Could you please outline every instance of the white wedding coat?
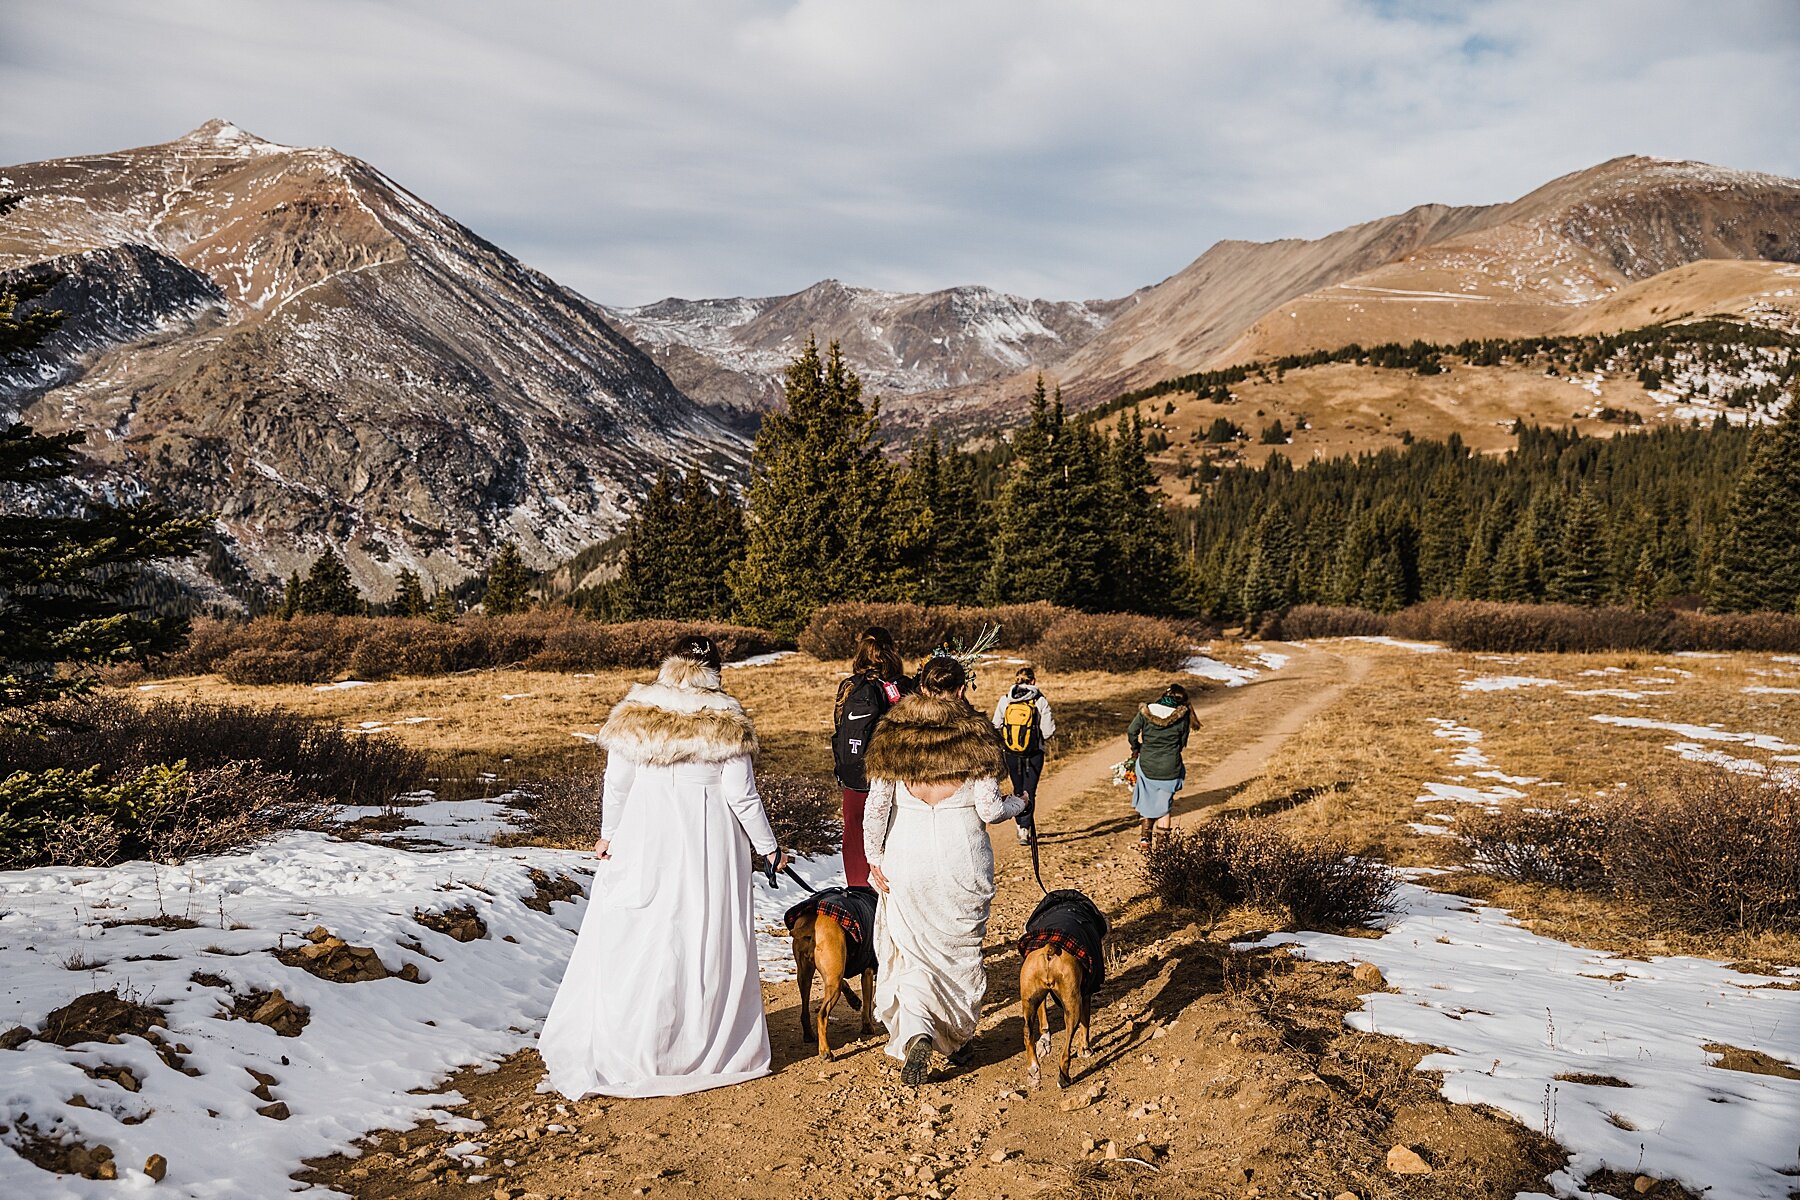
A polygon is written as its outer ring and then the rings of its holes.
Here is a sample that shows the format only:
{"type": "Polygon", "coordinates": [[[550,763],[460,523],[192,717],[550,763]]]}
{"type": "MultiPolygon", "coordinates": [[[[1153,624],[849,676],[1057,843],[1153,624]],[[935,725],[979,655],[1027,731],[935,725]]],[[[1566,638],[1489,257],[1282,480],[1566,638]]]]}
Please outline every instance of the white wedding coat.
{"type": "Polygon", "coordinates": [[[570,1099],[592,1094],[626,1097],[678,1095],[736,1083],[768,1074],[771,1059],[754,938],[749,847],[764,855],[777,848],[752,773],[754,734],[740,705],[720,689],[717,673],[683,659],[664,662],[656,684],[635,686],[611,715],[599,739],[607,749],[602,836],[610,842],[608,858],[599,862],[581,932],[538,1043],[551,1085],[570,1099]]]}

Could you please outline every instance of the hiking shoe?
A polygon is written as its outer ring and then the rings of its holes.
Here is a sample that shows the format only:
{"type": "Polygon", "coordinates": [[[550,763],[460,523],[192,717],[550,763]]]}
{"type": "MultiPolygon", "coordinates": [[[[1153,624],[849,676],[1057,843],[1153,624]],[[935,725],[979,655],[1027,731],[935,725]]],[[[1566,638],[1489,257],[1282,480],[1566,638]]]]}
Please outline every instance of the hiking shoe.
{"type": "Polygon", "coordinates": [[[920,1033],[907,1043],[906,1057],[901,1074],[901,1081],[907,1085],[917,1087],[924,1083],[929,1066],[932,1050],[932,1043],[929,1036],[920,1033]]]}

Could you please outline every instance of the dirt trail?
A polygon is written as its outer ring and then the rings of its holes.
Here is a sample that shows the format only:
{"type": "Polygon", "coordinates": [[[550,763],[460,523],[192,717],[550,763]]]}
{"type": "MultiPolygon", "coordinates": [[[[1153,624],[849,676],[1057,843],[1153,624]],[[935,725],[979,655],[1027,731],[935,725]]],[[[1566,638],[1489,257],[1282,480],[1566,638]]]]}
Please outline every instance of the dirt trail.
{"type": "MultiPolygon", "coordinates": [[[[1040,893],[1009,823],[994,830],[999,888],[988,938],[989,992],[969,1067],[939,1065],[924,1088],[902,1086],[879,1033],[859,1039],[854,1016],[840,1004],[833,1025],[840,1058],[827,1064],[801,1041],[797,990],[791,982],[765,986],[775,1067],[769,1078],[679,1099],[568,1101],[536,1093],[543,1073],[534,1051],[522,1051],[487,1073],[463,1072],[450,1082],[469,1102],[458,1111],[484,1122],[485,1167],[451,1161],[444,1150],[462,1137],[427,1127],[371,1139],[361,1160],[331,1158],[310,1177],[361,1197],[542,1198],[625,1195],[811,1200],[887,1198],[1002,1200],[1018,1197],[1358,1196],[1509,1197],[1539,1181],[1550,1167],[1545,1148],[1509,1121],[1443,1101],[1431,1080],[1412,1071],[1421,1050],[1346,1030],[1342,1016],[1359,1002],[1347,968],[1230,952],[1231,930],[1207,930],[1163,910],[1143,893],[1128,796],[1110,785],[1110,766],[1125,754],[1120,739],[1051,766],[1040,790],[1043,873],[1049,887],[1080,886],[1110,915],[1114,965],[1093,1017],[1094,1049],[1068,1090],[1026,1088],[1017,988],[1017,936],[1040,893]],[[1395,1177],[1384,1166],[1394,1143],[1439,1146],[1432,1177],[1395,1177]]],[[[1296,646],[1287,667],[1241,688],[1208,690],[1197,699],[1202,721],[1187,755],[1193,785],[1177,809],[1188,821],[1250,779],[1278,746],[1360,680],[1364,662],[1296,646]]]]}

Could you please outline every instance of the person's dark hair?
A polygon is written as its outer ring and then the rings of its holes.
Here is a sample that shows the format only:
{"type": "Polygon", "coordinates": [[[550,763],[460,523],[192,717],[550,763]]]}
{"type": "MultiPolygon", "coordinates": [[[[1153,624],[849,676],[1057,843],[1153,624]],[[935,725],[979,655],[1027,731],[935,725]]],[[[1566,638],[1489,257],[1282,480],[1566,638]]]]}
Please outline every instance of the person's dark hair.
{"type": "Polygon", "coordinates": [[[938,655],[928,659],[919,673],[919,687],[921,691],[935,696],[946,697],[959,695],[967,682],[967,672],[961,662],[951,657],[938,655]]]}
{"type": "Polygon", "coordinates": [[[716,671],[721,669],[722,661],[719,650],[711,639],[703,635],[686,635],[677,639],[670,652],[670,656],[694,662],[716,671]]]}
{"type": "Polygon", "coordinates": [[[1019,684],[1030,684],[1035,685],[1036,680],[1035,669],[1029,664],[1018,668],[1015,674],[1015,682],[1019,684]]]}
{"type": "Polygon", "coordinates": [[[892,636],[884,627],[872,626],[861,632],[851,666],[851,675],[866,675],[892,682],[899,680],[905,671],[892,636]]]}
{"type": "Polygon", "coordinates": [[[1179,683],[1172,683],[1164,689],[1163,699],[1173,701],[1176,706],[1190,706],[1189,695],[1185,687],[1179,683]]]}

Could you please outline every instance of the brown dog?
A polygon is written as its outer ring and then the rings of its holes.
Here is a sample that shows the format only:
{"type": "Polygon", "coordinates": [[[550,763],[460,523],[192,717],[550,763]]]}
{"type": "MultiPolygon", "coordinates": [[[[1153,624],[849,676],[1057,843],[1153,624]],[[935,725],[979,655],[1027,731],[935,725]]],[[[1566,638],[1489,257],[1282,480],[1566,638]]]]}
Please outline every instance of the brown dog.
{"type": "Polygon", "coordinates": [[[844,977],[849,955],[849,940],[842,926],[832,917],[815,910],[796,918],[792,928],[792,939],[801,999],[801,1020],[803,1041],[818,1043],[820,1056],[829,1061],[832,1057],[827,1021],[841,992],[852,1009],[861,1011],[861,1035],[873,1034],[872,1010],[874,970],[862,972],[860,1005],[844,977]],[[811,1009],[811,991],[815,971],[822,976],[822,994],[816,1018],[811,1009]]]}
{"type": "Polygon", "coordinates": [[[1048,1025],[1047,1003],[1053,997],[1063,1012],[1067,1037],[1058,1072],[1058,1087],[1068,1087],[1078,1032],[1083,1058],[1091,1053],[1091,997],[1104,981],[1104,939],[1109,929],[1106,919],[1086,896],[1076,890],[1061,890],[1047,894],[1027,923],[1020,947],[1023,957],[1019,981],[1029,1085],[1036,1088],[1040,1081],[1040,1057],[1048,1057],[1054,1045],[1048,1025]]]}

